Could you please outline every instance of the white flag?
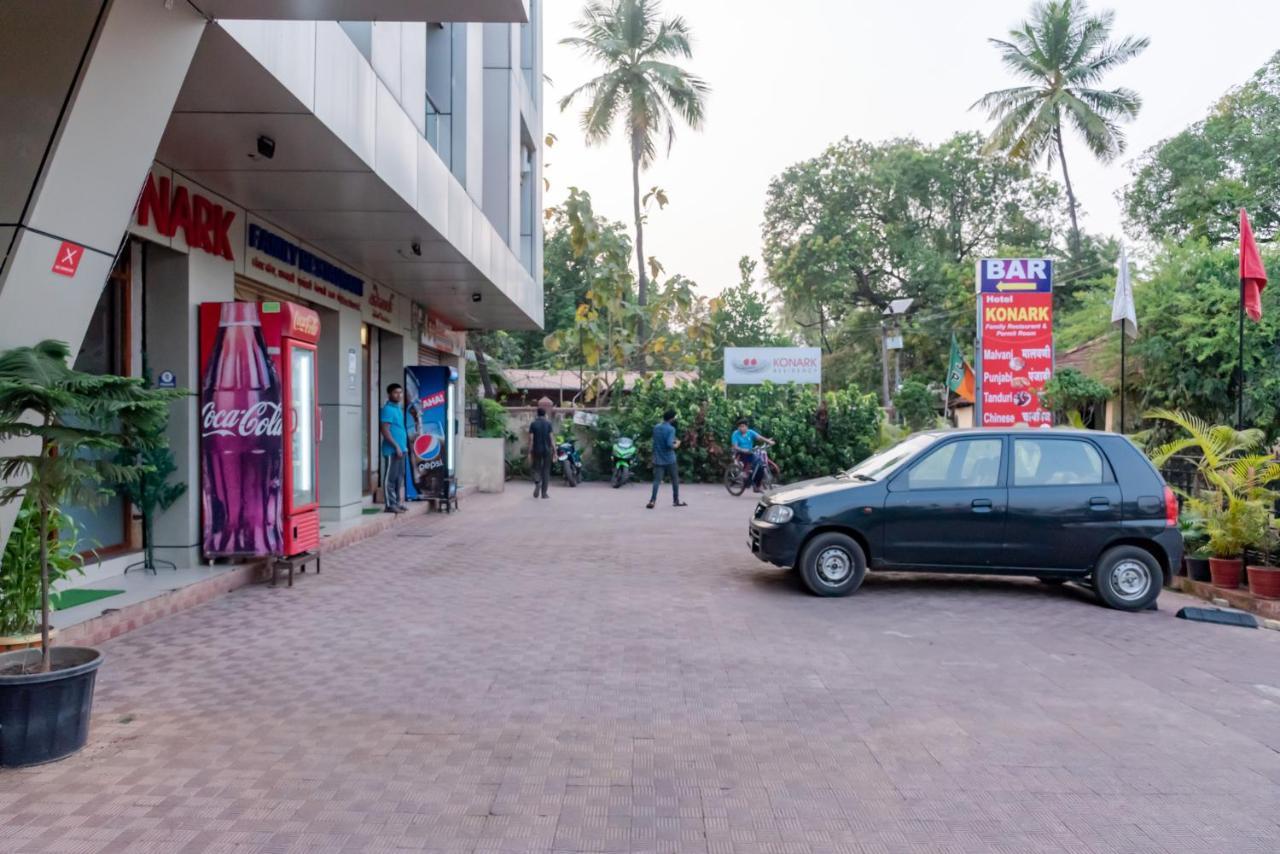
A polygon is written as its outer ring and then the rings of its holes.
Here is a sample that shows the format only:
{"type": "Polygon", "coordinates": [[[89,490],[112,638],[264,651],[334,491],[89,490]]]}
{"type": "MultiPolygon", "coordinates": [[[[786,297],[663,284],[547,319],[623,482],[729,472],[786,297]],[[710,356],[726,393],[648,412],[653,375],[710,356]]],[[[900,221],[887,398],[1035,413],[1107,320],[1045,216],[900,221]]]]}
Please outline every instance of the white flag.
{"type": "Polygon", "coordinates": [[[1123,324],[1124,333],[1132,338],[1138,337],[1138,328],[1131,281],[1129,265],[1126,249],[1122,244],[1120,252],[1119,268],[1113,301],[1111,320],[1113,325],[1123,324]]]}

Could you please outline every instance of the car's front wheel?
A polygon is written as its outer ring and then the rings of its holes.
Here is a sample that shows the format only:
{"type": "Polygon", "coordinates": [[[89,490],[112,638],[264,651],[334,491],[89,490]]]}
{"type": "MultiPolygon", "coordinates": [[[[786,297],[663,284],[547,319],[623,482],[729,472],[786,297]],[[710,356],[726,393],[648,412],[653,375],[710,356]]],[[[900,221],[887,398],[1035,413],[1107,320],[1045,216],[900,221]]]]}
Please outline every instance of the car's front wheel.
{"type": "Polygon", "coordinates": [[[798,565],[803,581],[810,591],[818,596],[831,597],[848,595],[857,590],[864,580],[867,569],[866,556],[857,542],[848,536],[837,532],[827,532],[814,537],[806,546],[801,555],[798,565]]]}
{"type": "Polygon", "coordinates": [[[1136,546],[1118,546],[1104,553],[1095,567],[1093,575],[1093,586],[1104,603],[1113,608],[1130,611],[1137,611],[1147,609],[1158,597],[1163,583],[1163,571],[1158,561],[1148,552],[1136,546]]]}

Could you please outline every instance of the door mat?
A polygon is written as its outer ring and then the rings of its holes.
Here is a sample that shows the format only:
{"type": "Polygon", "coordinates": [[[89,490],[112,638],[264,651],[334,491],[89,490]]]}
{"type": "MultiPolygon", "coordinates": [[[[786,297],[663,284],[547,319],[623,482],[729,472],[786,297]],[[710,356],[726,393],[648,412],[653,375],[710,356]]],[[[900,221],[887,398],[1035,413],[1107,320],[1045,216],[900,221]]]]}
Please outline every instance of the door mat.
{"type": "Polygon", "coordinates": [[[363,515],[368,515],[379,514],[385,511],[381,508],[365,508],[361,511],[363,515]]]}
{"type": "Polygon", "coordinates": [[[70,589],[50,595],[50,604],[53,609],[59,611],[85,604],[101,599],[121,594],[124,590],[79,588],[80,589],[70,589]]]}

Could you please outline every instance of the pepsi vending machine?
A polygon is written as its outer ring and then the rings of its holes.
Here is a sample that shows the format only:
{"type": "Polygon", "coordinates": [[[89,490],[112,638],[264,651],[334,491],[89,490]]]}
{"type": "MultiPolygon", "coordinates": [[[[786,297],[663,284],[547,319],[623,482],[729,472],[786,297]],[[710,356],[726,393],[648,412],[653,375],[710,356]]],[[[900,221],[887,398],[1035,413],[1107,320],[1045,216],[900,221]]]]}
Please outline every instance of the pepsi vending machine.
{"type": "Polygon", "coordinates": [[[317,393],[317,346],[321,323],[316,311],[287,302],[202,303],[199,309],[201,382],[201,471],[203,550],[206,557],[292,555],[315,549],[319,542],[318,485],[318,446],[321,434],[317,393]]]}
{"type": "Polygon", "coordinates": [[[407,474],[412,492],[425,499],[445,500],[453,498],[456,493],[455,468],[456,402],[457,371],[448,366],[410,366],[405,368],[405,404],[408,410],[406,423],[412,429],[417,428],[417,434],[410,443],[410,463],[407,474]]]}

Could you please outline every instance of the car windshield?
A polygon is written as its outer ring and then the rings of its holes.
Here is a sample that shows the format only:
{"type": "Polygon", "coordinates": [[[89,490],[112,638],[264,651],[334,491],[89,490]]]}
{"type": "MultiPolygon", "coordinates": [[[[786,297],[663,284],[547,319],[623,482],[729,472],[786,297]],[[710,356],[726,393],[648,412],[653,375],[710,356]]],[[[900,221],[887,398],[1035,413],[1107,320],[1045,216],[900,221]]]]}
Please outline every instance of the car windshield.
{"type": "Polygon", "coordinates": [[[910,437],[891,447],[873,455],[845,472],[843,476],[860,480],[875,481],[891,473],[904,463],[935,442],[941,437],[937,434],[921,434],[910,437]]]}

